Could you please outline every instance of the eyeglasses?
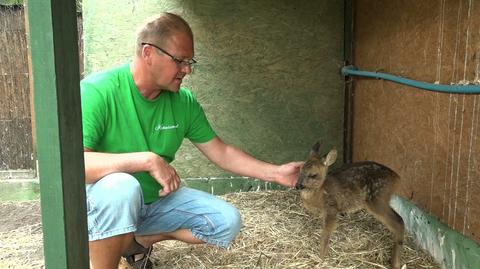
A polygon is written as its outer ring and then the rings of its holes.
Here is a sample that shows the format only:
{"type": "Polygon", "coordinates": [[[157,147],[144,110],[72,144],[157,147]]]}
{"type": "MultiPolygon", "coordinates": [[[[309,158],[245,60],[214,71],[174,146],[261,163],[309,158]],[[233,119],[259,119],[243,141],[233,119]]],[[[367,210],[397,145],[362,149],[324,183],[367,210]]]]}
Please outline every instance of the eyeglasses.
{"type": "Polygon", "coordinates": [[[194,59],[182,60],[177,58],[169,53],[163,49],[153,44],[144,42],[140,44],[143,45],[141,46],[147,45],[151,46],[159,50],[163,53],[171,58],[177,65],[178,66],[187,66],[191,67],[198,62],[194,59]]]}

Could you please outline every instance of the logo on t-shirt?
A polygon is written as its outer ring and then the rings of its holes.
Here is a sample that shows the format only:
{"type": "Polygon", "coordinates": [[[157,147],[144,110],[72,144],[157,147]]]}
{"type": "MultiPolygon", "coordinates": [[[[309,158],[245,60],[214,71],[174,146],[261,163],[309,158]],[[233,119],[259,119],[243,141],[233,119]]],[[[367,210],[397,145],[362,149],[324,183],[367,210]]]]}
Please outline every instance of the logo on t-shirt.
{"type": "Polygon", "coordinates": [[[174,125],[166,125],[160,124],[155,127],[155,131],[160,131],[165,130],[176,129],[178,128],[178,124],[174,125]]]}

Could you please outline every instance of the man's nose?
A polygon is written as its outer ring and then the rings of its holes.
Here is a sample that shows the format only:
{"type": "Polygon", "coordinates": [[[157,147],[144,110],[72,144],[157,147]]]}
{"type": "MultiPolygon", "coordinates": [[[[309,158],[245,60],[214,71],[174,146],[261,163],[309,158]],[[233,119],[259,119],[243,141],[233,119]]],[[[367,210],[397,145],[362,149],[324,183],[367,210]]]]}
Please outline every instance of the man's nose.
{"type": "Polygon", "coordinates": [[[191,74],[193,70],[192,66],[187,64],[185,65],[181,65],[181,71],[185,73],[186,74],[191,74]]]}

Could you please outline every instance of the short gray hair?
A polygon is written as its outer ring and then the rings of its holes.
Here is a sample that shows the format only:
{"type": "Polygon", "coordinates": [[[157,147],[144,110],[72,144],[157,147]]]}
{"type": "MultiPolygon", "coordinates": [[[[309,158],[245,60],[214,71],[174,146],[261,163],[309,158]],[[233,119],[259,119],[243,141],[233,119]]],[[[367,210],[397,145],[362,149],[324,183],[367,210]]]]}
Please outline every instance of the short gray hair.
{"type": "Polygon", "coordinates": [[[142,49],[142,43],[150,43],[162,46],[168,38],[172,36],[172,34],[177,33],[186,33],[193,41],[193,33],[188,23],[182,18],[178,15],[171,13],[167,12],[163,12],[163,13],[147,19],[141,27],[137,33],[136,48],[136,54],[140,56],[142,49]]]}

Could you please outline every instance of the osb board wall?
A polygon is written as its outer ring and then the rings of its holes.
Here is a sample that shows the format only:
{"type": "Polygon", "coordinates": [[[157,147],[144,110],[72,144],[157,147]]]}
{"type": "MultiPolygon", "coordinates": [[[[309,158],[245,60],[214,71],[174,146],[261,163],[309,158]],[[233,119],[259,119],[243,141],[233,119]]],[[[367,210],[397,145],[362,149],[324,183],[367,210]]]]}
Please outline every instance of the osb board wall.
{"type": "MultiPolygon", "coordinates": [[[[9,170],[20,170],[27,169],[32,170],[36,169],[35,163],[36,157],[35,144],[34,115],[32,115],[31,101],[32,90],[29,81],[30,77],[28,63],[28,46],[25,22],[25,12],[23,6],[4,6],[0,5],[0,49],[0,93],[0,171],[9,170]]],[[[79,38],[78,47],[79,45],[80,71],[83,72],[83,41],[81,37],[83,25],[80,12],[77,17],[79,38]]]]}
{"type": "MultiPolygon", "coordinates": [[[[313,143],[322,137],[326,148],[335,146],[342,152],[343,108],[343,83],[339,73],[343,55],[343,1],[290,1],[286,0],[238,1],[213,0],[209,1],[106,1],[83,0],[85,39],[85,56],[86,72],[90,73],[113,65],[128,61],[132,58],[134,47],[134,29],[145,18],[164,10],[181,14],[191,25],[195,35],[195,56],[200,64],[183,84],[190,88],[201,102],[212,125],[222,139],[261,159],[277,163],[304,159],[313,143]]],[[[181,177],[221,177],[230,175],[215,167],[199,154],[189,142],[185,142],[173,163],[181,177]]]]}
{"type": "Polygon", "coordinates": [[[0,120],[0,170],[35,169],[35,164],[33,150],[30,103],[30,95],[28,66],[27,49],[23,8],[17,7],[10,7],[0,6],[0,120]]]}
{"type": "MultiPolygon", "coordinates": [[[[480,140],[479,135],[480,95],[454,94],[430,92],[379,80],[355,79],[353,154],[353,160],[375,160],[389,165],[403,177],[401,194],[454,229],[480,243],[480,140]]],[[[476,0],[375,1],[371,0],[356,0],[354,4],[354,64],[362,70],[381,71],[426,82],[446,84],[457,83],[479,83],[480,43],[480,1],[476,0]]]]}

